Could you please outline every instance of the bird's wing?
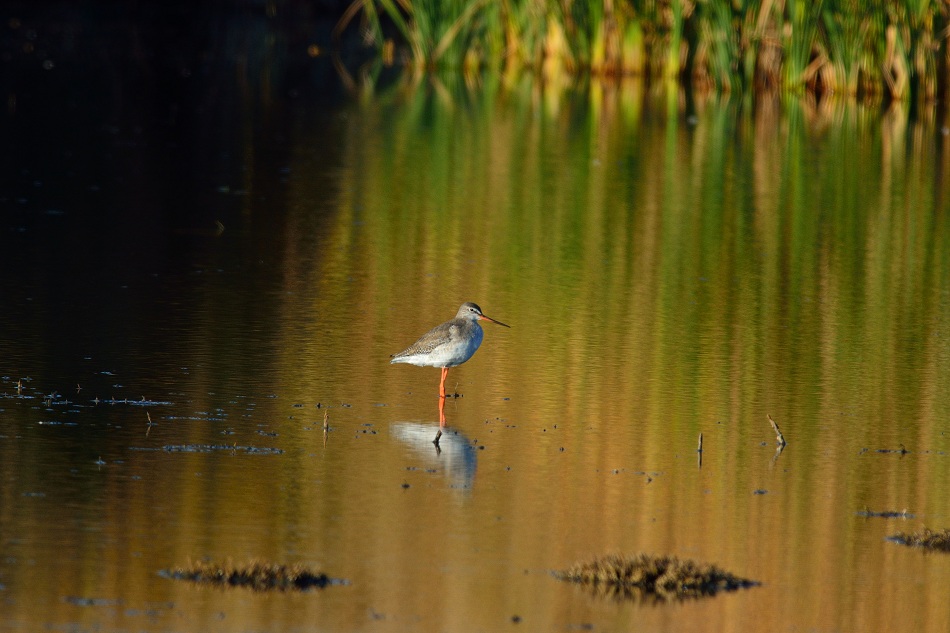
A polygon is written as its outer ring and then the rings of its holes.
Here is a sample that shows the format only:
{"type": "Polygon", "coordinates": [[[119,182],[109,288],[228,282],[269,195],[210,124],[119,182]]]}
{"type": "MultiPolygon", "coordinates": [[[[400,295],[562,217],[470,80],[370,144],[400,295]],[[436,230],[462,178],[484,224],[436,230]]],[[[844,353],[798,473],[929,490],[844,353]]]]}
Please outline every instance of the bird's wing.
{"type": "Polygon", "coordinates": [[[458,336],[458,328],[455,324],[445,323],[434,328],[425,334],[418,340],[405,350],[393,355],[394,358],[419,354],[426,354],[439,347],[449,342],[458,336]]]}

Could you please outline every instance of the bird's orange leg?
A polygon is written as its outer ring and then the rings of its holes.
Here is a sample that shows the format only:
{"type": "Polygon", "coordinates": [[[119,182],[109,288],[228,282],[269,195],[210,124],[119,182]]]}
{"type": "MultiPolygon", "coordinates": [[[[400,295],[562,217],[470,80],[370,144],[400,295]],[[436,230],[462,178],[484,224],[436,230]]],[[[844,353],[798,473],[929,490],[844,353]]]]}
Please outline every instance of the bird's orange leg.
{"type": "MultiPolygon", "coordinates": [[[[446,426],[446,422],[444,410],[446,398],[440,398],[439,404],[440,428],[444,428],[446,426]]],[[[438,435],[436,442],[437,444],[438,435]]],[[[440,433],[441,436],[441,430],[440,433]]]]}
{"type": "Polygon", "coordinates": [[[440,398],[444,401],[446,396],[445,391],[445,382],[447,375],[448,371],[448,367],[443,367],[441,371],[440,392],[440,398]]]}

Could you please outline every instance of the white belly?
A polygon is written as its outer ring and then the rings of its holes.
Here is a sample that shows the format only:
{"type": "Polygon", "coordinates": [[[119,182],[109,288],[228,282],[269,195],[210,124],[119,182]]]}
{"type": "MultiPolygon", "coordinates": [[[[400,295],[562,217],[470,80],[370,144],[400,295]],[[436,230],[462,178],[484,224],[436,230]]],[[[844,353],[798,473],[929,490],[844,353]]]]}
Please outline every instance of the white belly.
{"type": "Polygon", "coordinates": [[[421,352],[393,358],[391,363],[406,363],[418,366],[447,367],[455,367],[469,360],[483,341],[483,330],[477,326],[470,338],[452,337],[444,343],[439,345],[427,352],[421,352]]]}

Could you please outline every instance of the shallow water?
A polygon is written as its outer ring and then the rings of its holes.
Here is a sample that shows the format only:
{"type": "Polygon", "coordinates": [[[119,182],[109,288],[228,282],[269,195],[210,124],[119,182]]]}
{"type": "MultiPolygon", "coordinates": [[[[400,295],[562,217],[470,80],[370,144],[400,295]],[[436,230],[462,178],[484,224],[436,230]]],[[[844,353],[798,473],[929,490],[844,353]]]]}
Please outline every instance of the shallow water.
{"type": "MultiPolygon", "coordinates": [[[[947,631],[950,559],[886,541],[895,532],[950,527],[950,344],[945,122],[900,111],[782,102],[692,101],[642,84],[555,86],[486,78],[478,87],[382,79],[358,94],[346,93],[328,58],[306,58],[307,35],[245,15],[248,22],[208,19],[208,32],[246,35],[187,47],[173,56],[145,31],[131,62],[107,62],[108,74],[85,60],[94,42],[120,60],[127,32],[111,23],[80,22],[72,52],[49,70],[17,56],[5,124],[0,293],[0,628],[7,630],[191,631],[500,630],[947,631]],[[697,559],[763,583],[757,588],[683,603],[617,602],[555,580],[549,572],[606,553],[644,552],[697,559]],[[512,329],[485,324],[485,343],[470,362],[448,373],[447,427],[438,445],[438,372],[387,361],[468,299],[512,329]],[[160,571],[201,559],[301,562],[349,583],[297,595],[228,591],[169,580],[160,571]],[[779,454],[767,416],[776,419],[790,444],[779,454]],[[862,512],[906,511],[908,518],[865,517],[862,512]]],[[[37,39],[56,51],[61,27],[36,20],[37,39]]]]}

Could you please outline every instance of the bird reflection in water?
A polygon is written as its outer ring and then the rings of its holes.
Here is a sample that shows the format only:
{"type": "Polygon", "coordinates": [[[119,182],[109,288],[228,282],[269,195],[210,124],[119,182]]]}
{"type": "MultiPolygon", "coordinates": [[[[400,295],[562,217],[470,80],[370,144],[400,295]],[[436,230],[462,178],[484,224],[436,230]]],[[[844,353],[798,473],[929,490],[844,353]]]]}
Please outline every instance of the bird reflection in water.
{"type": "MultiPolygon", "coordinates": [[[[477,466],[477,458],[476,449],[471,439],[462,432],[446,425],[442,406],[440,406],[440,423],[438,428],[431,424],[408,422],[399,422],[391,424],[391,432],[394,437],[408,445],[412,449],[412,453],[421,460],[425,468],[442,467],[453,488],[470,488],[474,479],[477,466]],[[432,439],[432,430],[436,431],[435,439],[432,439]],[[429,446],[434,444],[434,450],[429,446]]],[[[445,402],[442,398],[440,405],[445,402]]]]}

